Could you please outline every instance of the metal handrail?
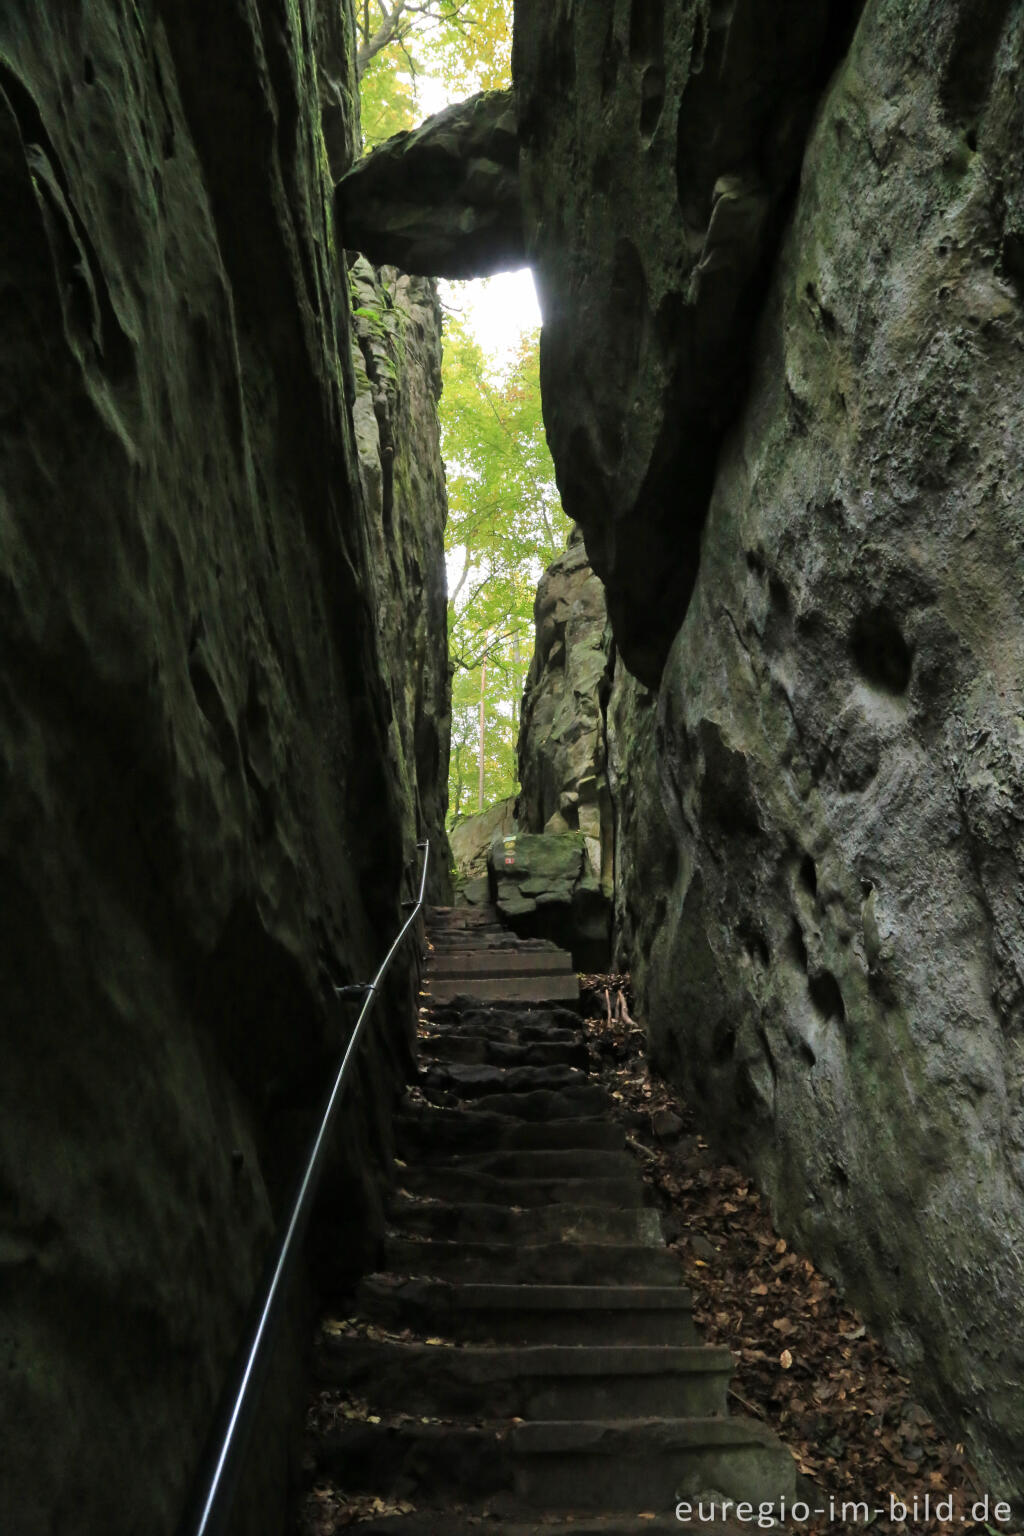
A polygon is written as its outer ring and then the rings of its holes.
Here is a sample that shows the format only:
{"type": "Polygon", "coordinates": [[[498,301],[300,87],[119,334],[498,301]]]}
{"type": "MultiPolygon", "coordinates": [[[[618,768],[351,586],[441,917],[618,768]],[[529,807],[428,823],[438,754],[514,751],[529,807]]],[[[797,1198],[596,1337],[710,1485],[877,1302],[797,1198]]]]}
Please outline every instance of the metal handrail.
{"type": "Polygon", "coordinates": [[[286,1288],[285,1284],[306,1227],[321,1170],[322,1153],[345,1085],[345,1076],[386,972],[422,908],[425,894],[430,848],[429,839],[417,844],[424,856],[418,899],[371,983],[358,987],[333,987],[339,997],[364,994],[364,1002],[346,1048],[306,1162],[288,1220],[263,1271],[271,1276],[262,1291],[263,1300],[247,1342],[235,1389],[226,1397],[208,1463],[213,1468],[200,1482],[188,1515],[180,1528],[181,1536],[211,1536],[223,1532],[237,1485],[237,1479],[258,1402],[258,1387],[267,1364],[273,1329],[286,1288]]]}

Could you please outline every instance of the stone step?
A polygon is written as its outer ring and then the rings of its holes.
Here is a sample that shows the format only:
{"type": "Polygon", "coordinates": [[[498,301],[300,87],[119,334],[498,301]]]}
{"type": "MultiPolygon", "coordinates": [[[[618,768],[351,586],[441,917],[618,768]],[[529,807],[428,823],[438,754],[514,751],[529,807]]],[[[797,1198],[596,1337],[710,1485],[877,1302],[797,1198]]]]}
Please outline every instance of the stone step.
{"type": "Polygon", "coordinates": [[[421,1019],[417,1037],[420,1043],[441,1039],[482,1041],[499,1045],[552,1045],[575,1046],[583,1043],[580,1031],[549,1025],[531,1026],[522,1024],[518,1030],[508,1025],[483,1020],[472,1027],[453,1025],[446,1020],[436,1022],[432,1019],[421,1019]]]}
{"type": "Polygon", "coordinates": [[[576,974],[555,973],[550,976],[508,975],[465,978],[451,978],[428,974],[423,977],[422,991],[427,1003],[450,1003],[459,998],[478,1001],[537,1003],[579,1001],[579,986],[576,974]]]}
{"type": "Polygon", "coordinates": [[[416,1333],[461,1342],[492,1342],[502,1344],[639,1344],[679,1346],[697,1344],[690,1294],[682,1287],[644,1286],[518,1285],[449,1282],[438,1280],[375,1275],[363,1279],[356,1291],[356,1309],[370,1321],[397,1330],[409,1327],[416,1333]]]}
{"type": "Polygon", "coordinates": [[[424,1065],[419,1074],[420,1088],[456,1094],[461,1098],[470,1099],[498,1093],[505,1095],[538,1090],[561,1091],[588,1086],[586,1073],[578,1068],[564,1065],[505,1067],[454,1063],[450,1064],[424,1065]]]}
{"type": "Polygon", "coordinates": [[[665,1246],[658,1213],[654,1207],[620,1208],[590,1205],[553,1205],[515,1211],[506,1206],[481,1203],[460,1204],[423,1200],[399,1191],[391,1197],[388,1207],[390,1223],[397,1233],[406,1233],[440,1241],[473,1242],[502,1242],[518,1245],[554,1242],[643,1245],[657,1248],[665,1246]]]}
{"type": "Polygon", "coordinates": [[[572,1043],[582,1039],[578,1016],[560,1008],[539,1007],[531,1010],[479,1009],[457,1014],[445,1009],[425,1009],[420,1019],[421,1035],[428,1037],[458,1038],[464,1035],[513,1043],[533,1042],[572,1043]]]}
{"type": "Polygon", "coordinates": [[[490,1151],[557,1150],[592,1148],[618,1151],[626,1145],[624,1131],[611,1120],[578,1118],[541,1122],[523,1121],[475,1110],[449,1110],[432,1107],[406,1110],[395,1119],[396,1141],[404,1160],[442,1161],[454,1154],[490,1151]]]}
{"type": "Polygon", "coordinates": [[[595,1179],[605,1181],[611,1179],[629,1181],[637,1194],[642,1194],[643,1187],[636,1159],[627,1151],[586,1148],[554,1149],[537,1148],[452,1154],[445,1163],[434,1165],[429,1171],[432,1177],[453,1174],[470,1174],[517,1181],[538,1181],[595,1179]]]}
{"type": "MultiPolygon", "coordinates": [[[[679,1536],[679,1532],[694,1531],[703,1536],[747,1536],[758,1527],[749,1523],[742,1525],[695,1519],[686,1525],[677,1520],[674,1507],[658,1512],[645,1505],[642,1512],[607,1515],[572,1515],[563,1517],[547,1512],[538,1513],[533,1520],[524,1519],[521,1512],[511,1519],[495,1518],[492,1508],[480,1516],[449,1511],[423,1510],[406,1515],[387,1516],[358,1523],[358,1536],[438,1536],[442,1531],[444,1536],[679,1536]]],[[[789,1527],[773,1525],[774,1536],[796,1536],[789,1527]]]]}
{"type": "Polygon", "coordinates": [[[524,1504],[537,1510],[602,1512],[666,1508],[690,1493],[712,1488],[729,1498],[757,1503],[793,1498],[796,1465],[790,1455],[764,1427],[750,1421],[726,1417],[671,1419],[654,1417],[622,1421],[539,1420],[510,1426],[443,1424],[373,1424],[353,1422],[324,1436],[315,1449],[318,1466],[350,1489],[427,1485],[435,1499],[445,1493],[462,1500],[509,1492],[524,1504]]]}
{"type": "Polygon", "coordinates": [[[574,973],[571,956],[567,951],[556,949],[491,949],[479,947],[472,949],[454,949],[436,950],[428,956],[426,971],[427,977],[473,979],[495,976],[503,977],[520,975],[537,976],[574,973]]]}
{"type": "MultiPolygon", "coordinates": [[[[635,1168],[619,1176],[513,1178],[463,1170],[449,1165],[411,1165],[401,1171],[403,1189],[414,1195],[440,1201],[525,1208],[548,1205],[597,1205],[631,1209],[644,1203],[644,1187],[635,1168]]],[[[524,1154],[510,1156],[542,1157],[546,1154],[524,1154]]],[[[614,1157],[619,1154],[590,1154],[594,1156],[614,1157]]]]}
{"type": "Polygon", "coordinates": [[[705,1347],[676,1348],[639,1346],[444,1347],[326,1336],[318,1352],[317,1372],[321,1381],[368,1401],[372,1411],[477,1419],[620,1419],[627,1415],[699,1418],[725,1414],[727,1390],[734,1364],[730,1351],[705,1347]]]}
{"type": "Polygon", "coordinates": [[[638,1419],[609,1422],[538,1421],[515,1426],[509,1436],[516,1464],[515,1493],[534,1508],[607,1511],[643,1503],[657,1508],[706,1489],[715,1489],[736,1501],[765,1502],[791,1501],[795,1491],[795,1463],[791,1454],[767,1428],[752,1420],[732,1417],[711,1417],[696,1419],[638,1419]]]}
{"type": "Polygon", "coordinates": [[[667,1285],[682,1284],[682,1268],[678,1257],[667,1249],[637,1244],[583,1244],[560,1242],[529,1244],[444,1242],[387,1237],[382,1244],[380,1268],[391,1273],[479,1281],[506,1281],[523,1284],[580,1284],[587,1283],[667,1285]]]}
{"type": "Polygon", "coordinates": [[[436,1021],[439,1028],[478,1031],[488,1025],[501,1026],[517,1035],[531,1031],[544,1033],[557,1028],[569,1029],[579,1036],[581,1025],[578,1012],[558,1004],[538,1005],[525,1008],[481,1003],[456,1008],[445,1005],[433,1006],[426,1010],[430,1018],[436,1021]]]}
{"type": "Polygon", "coordinates": [[[608,1096],[603,1088],[590,1081],[559,1090],[541,1089],[528,1092],[494,1093],[466,1102],[466,1106],[490,1114],[498,1114],[530,1121],[542,1121],[580,1117],[611,1116],[611,1108],[608,1096]]]}
{"type": "Polygon", "coordinates": [[[421,1035],[418,1039],[419,1055],[423,1063],[453,1063],[507,1067],[567,1065],[585,1070],[588,1063],[586,1046],[580,1040],[554,1041],[547,1040],[521,1041],[500,1041],[484,1036],[458,1035],[421,1035]]]}

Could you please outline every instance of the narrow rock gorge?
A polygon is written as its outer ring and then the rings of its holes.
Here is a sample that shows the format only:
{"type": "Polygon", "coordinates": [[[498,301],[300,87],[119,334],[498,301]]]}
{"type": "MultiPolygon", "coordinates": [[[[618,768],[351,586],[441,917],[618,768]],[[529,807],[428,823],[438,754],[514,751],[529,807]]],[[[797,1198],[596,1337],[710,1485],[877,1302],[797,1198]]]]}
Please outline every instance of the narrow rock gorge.
{"type": "MultiPolygon", "coordinates": [[[[582,532],[542,582],[520,748],[519,832],[573,847],[573,877],[619,966],[631,968],[653,1063],[685,1092],[715,1145],[758,1179],[781,1232],[836,1279],[995,1488],[1021,1499],[1024,1188],[1024,547],[1024,3],[987,0],[517,0],[513,89],[474,96],[360,160],[352,0],[38,0],[0,10],[0,1040],[0,1340],[5,1368],[0,1529],[24,1535],[176,1529],[274,1225],[354,1013],[334,989],[369,978],[398,927],[428,837],[433,901],[449,898],[445,805],[450,714],[439,436],[440,310],[432,280],[531,262],[542,301],[544,414],[564,505],[582,532]]],[[[331,1154],[331,1244],[314,1241],[260,1424],[237,1529],[258,1536],[284,1531],[312,1292],[368,1269],[379,1247],[395,1100],[414,1063],[418,967],[409,956],[390,984],[331,1154]]],[[[509,803],[492,811],[487,835],[509,835],[509,803]]]]}

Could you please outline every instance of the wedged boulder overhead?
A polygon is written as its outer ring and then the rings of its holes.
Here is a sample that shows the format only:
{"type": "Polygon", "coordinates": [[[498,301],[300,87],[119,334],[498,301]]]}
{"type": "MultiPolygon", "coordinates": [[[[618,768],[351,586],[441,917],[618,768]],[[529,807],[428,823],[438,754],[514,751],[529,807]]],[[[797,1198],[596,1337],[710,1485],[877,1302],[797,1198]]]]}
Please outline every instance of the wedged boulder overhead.
{"type": "Polygon", "coordinates": [[[664,671],[656,717],[637,695],[612,703],[634,734],[628,765],[634,830],[619,871],[633,923],[632,952],[658,1063],[686,1085],[713,1133],[766,1182],[781,1230],[821,1260],[883,1331],[920,1390],[969,1443],[996,1486],[1021,1495],[1024,1182],[1024,778],[1020,748],[1024,668],[1024,265],[1024,13],[1019,5],[948,0],[871,0],[809,140],[798,197],[756,340],[750,399],[722,451],[693,599],[664,671]]]}
{"type": "Polygon", "coordinates": [[[413,273],[454,279],[478,277],[526,264],[519,184],[516,100],[511,91],[486,91],[435,114],[414,130],[395,135],[359,161],[336,188],[336,203],[345,244],[379,263],[393,264],[413,273]]]}
{"type": "Polygon", "coordinates": [[[616,641],[631,671],[653,686],[690,597],[699,564],[699,542],[722,434],[738,407],[747,372],[751,335],[799,167],[808,123],[859,6],[851,0],[734,0],[728,4],[699,0],[518,0],[513,65],[519,105],[522,194],[528,257],[534,265],[544,318],[541,367],[547,429],[565,510],[584,528],[591,564],[605,583],[616,641]]]}

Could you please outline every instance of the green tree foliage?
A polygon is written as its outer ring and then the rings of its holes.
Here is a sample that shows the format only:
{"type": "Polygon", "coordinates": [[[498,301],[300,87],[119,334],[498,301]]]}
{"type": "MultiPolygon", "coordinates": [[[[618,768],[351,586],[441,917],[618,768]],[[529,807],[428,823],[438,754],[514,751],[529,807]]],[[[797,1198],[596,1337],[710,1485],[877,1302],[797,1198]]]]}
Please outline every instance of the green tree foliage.
{"type": "Polygon", "coordinates": [[[510,81],[512,0],[356,0],[356,10],[364,140],[367,150],[394,133],[413,127],[425,115],[417,87],[425,77],[441,88],[448,99],[456,100],[480,90],[505,87],[510,81]]]}
{"type": "Polygon", "coordinates": [[[449,646],[453,664],[453,729],[450,813],[453,819],[478,809],[479,705],[484,696],[484,805],[491,804],[516,790],[515,750],[521,695],[533,648],[533,602],[540,573],[565,547],[570,525],[561,508],[543,427],[539,380],[539,333],[527,334],[505,367],[498,369],[487,358],[461,318],[449,314],[445,330],[445,364],[441,416],[448,485],[449,646]]]}
{"type": "MultiPolygon", "coordinates": [[[[546,565],[565,547],[569,526],[560,505],[542,423],[539,378],[539,332],[524,337],[517,353],[502,367],[487,359],[460,315],[450,312],[446,321],[441,417],[450,509],[446,540],[449,570],[449,638],[454,669],[450,820],[475,812],[480,801],[480,706],[483,699],[483,805],[489,805],[516,791],[516,744],[521,696],[533,649],[533,604],[537,581],[546,565]]],[[[423,98],[457,100],[480,90],[506,87],[511,79],[512,0],[356,0],[363,130],[366,149],[423,119],[423,98]]]]}

